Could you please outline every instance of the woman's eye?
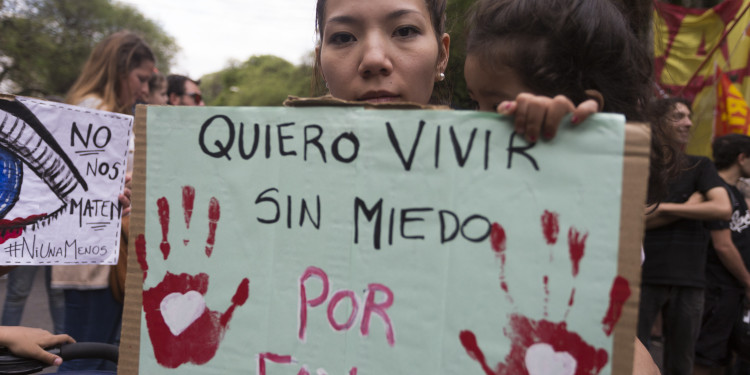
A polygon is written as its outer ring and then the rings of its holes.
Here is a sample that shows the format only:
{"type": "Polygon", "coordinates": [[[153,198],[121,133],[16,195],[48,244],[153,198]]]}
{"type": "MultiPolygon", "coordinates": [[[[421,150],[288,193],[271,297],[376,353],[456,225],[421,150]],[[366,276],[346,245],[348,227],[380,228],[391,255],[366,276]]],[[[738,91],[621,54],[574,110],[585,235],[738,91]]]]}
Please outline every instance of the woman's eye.
{"type": "Polygon", "coordinates": [[[411,26],[404,26],[397,28],[393,35],[399,37],[409,37],[414,36],[419,34],[419,30],[415,27],[411,26]]]}
{"type": "Polygon", "coordinates": [[[332,35],[330,39],[329,38],[329,43],[336,45],[338,45],[350,43],[356,40],[356,39],[352,34],[346,33],[337,33],[333,35],[332,35]]]}

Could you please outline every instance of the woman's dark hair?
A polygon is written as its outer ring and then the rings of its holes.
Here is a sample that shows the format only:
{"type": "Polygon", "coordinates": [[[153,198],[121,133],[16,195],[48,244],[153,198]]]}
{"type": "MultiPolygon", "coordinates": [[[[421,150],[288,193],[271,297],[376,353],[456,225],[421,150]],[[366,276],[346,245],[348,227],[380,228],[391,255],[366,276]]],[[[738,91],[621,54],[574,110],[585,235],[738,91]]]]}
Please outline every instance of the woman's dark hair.
{"type": "Polygon", "coordinates": [[[636,38],[624,16],[616,6],[607,0],[480,0],[474,4],[468,19],[467,55],[475,55],[489,70],[504,64],[520,75],[522,82],[536,94],[549,96],[564,95],[577,104],[589,98],[584,91],[590,89],[598,90],[604,97],[604,111],[623,113],[630,121],[644,121],[643,107],[648,103],[652,73],[652,63],[647,50],[636,38]]]}

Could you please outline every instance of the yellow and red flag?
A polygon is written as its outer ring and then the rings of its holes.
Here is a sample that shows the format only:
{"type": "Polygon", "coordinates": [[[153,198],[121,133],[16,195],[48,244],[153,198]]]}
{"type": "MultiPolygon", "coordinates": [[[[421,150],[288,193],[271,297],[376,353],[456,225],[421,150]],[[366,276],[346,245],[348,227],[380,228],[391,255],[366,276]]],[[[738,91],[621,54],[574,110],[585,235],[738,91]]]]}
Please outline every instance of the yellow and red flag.
{"type": "MultiPolygon", "coordinates": [[[[725,101],[726,108],[736,108],[738,97],[750,98],[750,37],[747,32],[750,21],[750,0],[726,0],[710,9],[690,9],[655,0],[654,33],[655,79],[660,89],[669,95],[684,97],[692,101],[693,119],[694,127],[690,142],[687,147],[687,152],[692,154],[710,156],[711,152],[710,145],[714,130],[715,111],[718,103],[716,85],[720,82],[715,72],[715,67],[722,67],[726,76],[734,78],[734,85],[726,87],[723,92],[728,99],[733,86],[736,91],[731,103],[736,107],[727,106],[725,101]]],[[[717,129],[724,125],[716,123],[717,129]]],[[[727,119],[734,119],[732,114],[727,119]]]]}
{"type": "Polygon", "coordinates": [[[717,103],[714,124],[714,134],[716,137],[732,133],[744,134],[750,136],[750,114],[748,106],[739,89],[733,85],[728,75],[719,68],[717,71],[717,78],[716,89],[717,103]]]}

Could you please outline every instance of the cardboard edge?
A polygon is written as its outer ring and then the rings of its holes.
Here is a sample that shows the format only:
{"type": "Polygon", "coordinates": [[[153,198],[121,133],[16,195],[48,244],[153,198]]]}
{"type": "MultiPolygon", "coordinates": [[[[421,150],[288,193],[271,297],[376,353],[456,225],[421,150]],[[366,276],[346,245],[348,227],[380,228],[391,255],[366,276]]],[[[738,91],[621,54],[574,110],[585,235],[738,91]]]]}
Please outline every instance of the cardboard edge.
{"type": "Polygon", "coordinates": [[[136,106],[135,124],[135,147],[131,202],[131,224],[128,236],[128,245],[127,270],[121,339],[119,350],[118,374],[137,374],[139,370],[139,364],[143,275],[136,254],[135,245],[137,236],[144,233],[145,227],[146,168],[147,134],[146,130],[147,106],[140,105],[136,106]]]}
{"type": "Polygon", "coordinates": [[[641,249],[644,232],[644,211],[646,199],[649,170],[650,141],[651,137],[649,125],[641,123],[627,123],[625,129],[625,144],[623,170],[618,261],[618,275],[628,278],[631,294],[623,307],[622,314],[614,330],[612,369],[612,375],[631,375],[633,370],[634,344],[638,315],[638,308],[640,293],[641,249]]]}

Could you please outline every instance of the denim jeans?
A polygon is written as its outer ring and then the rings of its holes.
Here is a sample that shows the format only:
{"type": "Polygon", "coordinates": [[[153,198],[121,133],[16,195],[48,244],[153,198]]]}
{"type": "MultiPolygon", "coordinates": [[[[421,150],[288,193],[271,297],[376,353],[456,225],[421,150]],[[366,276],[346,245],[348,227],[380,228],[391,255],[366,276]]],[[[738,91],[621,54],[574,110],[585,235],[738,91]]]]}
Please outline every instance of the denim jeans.
{"type": "Polygon", "coordinates": [[[644,284],[641,288],[641,296],[639,308],[638,327],[637,335],[646,347],[649,347],[652,328],[657,315],[661,312],[663,320],[664,359],[664,374],[687,375],[692,374],[695,355],[695,344],[698,338],[701,324],[704,301],[704,288],[679,286],[654,285],[644,284]]]}
{"type": "Polygon", "coordinates": [[[45,274],[45,283],[49,306],[50,313],[53,324],[53,329],[55,334],[60,334],[64,333],[64,313],[65,309],[64,294],[62,290],[58,289],[54,289],[50,287],[51,272],[51,266],[19,266],[11,271],[8,275],[7,284],[7,292],[3,307],[2,317],[0,321],[0,325],[7,326],[18,326],[21,322],[26,301],[30,293],[36,274],[37,270],[41,269],[45,274]]]}
{"type": "MultiPolygon", "coordinates": [[[[99,342],[113,344],[119,344],[123,305],[116,301],[109,287],[104,289],[82,290],[65,289],[65,326],[68,334],[79,342],[99,342]]],[[[116,364],[106,360],[92,359],[65,360],[57,372],[94,370],[105,371],[116,371],[116,364]]]]}

